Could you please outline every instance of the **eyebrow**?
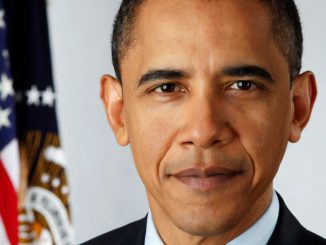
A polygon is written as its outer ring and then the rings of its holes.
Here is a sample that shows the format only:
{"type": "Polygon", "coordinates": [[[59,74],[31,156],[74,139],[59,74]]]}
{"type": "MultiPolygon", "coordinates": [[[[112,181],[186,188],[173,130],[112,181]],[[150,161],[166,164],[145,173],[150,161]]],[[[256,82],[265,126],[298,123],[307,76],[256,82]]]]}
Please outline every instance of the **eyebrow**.
{"type": "Polygon", "coordinates": [[[223,69],[223,74],[229,76],[234,76],[239,77],[250,76],[259,77],[264,79],[272,83],[274,83],[274,80],[270,72],[269,72],[265,69],[259,66],[253,65],[239,65],[241,66],[237,66],[227,67],[223,69]]]}
{"type": "Polygon", "coordinates": [[[184,71],[176,69],[166,68],[168,69],[157,69],[151,70],[142,75],[138,82],[137,88],[148,82],[158,80],[178,79],[186,77],[186,73],[184,71]]]}
{"type": "MultiPolygon", "coordinates": [[[[223,75],[240,77],[251,76],[263,78],[271,83],[274,83],[272,76],[267,70],[259,66],[253,65],[240,65],[236,66],[232,66],[223,68],[222,73],[223,75]]],[[[178,79],[185,78],[187,75],[185,71],[171,68],[167,68],[165,69],[155,69],[147,71],[146,73],[142,75],[137,84],[137,88],[149,82],[157,80],[161,80],[178,79]]]]}

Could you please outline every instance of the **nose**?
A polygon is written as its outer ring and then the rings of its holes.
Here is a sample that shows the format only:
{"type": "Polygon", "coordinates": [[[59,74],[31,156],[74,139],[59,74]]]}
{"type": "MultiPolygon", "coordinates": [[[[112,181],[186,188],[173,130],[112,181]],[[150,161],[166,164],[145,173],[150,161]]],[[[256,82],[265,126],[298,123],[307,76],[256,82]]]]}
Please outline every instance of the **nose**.
{"type": "Polygon", "coordinates": [[[232,141],[234,134],[230,123],[228,120],[226,109],[223,105],[222,100],[211,94],[204,94],[190,99],[186,106],[183,121],[183,128],[181,131],[181,145],[187,147],[198,147],[203,149],[207,149],[216,145],[225,145],[232,141]]]}

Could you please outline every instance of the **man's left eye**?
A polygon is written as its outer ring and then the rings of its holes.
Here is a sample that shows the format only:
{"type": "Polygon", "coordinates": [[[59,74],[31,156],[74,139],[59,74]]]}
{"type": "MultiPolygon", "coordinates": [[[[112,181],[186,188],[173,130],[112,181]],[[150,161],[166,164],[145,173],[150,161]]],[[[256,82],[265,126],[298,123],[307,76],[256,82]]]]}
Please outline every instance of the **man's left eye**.
{"type": "Polygon", "coordinates": [[[254,83],[250,81],[242,80],[241,80],[234,82],[230,87],[231,89],[247,91],[252,90],[257,88],[257,85],[254,83]]]}

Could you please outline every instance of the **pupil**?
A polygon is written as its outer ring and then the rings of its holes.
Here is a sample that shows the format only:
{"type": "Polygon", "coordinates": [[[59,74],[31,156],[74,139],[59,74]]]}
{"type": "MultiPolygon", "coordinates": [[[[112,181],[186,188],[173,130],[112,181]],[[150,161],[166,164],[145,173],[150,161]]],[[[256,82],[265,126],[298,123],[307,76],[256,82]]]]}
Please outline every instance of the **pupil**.
{"type": "Polygon", "coordinates": [[[163,86],[161,87],[163,92],[173,92],[175,89],[175,85],[173,84],[163,84],[165,85],[161,85],[163,86]]]}
{"type": "Polygon", "coordinates": [[[243,90],[249,90],[251,86],[251,83],[246,81],[239,81],[238,83],[238,87],[243,90]]]}

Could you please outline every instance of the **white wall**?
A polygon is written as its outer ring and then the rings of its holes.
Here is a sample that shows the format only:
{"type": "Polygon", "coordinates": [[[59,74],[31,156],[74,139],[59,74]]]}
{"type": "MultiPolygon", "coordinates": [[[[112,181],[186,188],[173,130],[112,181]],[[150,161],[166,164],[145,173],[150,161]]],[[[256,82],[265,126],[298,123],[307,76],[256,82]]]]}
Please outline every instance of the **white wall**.
{"type": "MultiPolygon", "coordinates": [[[[113,73],[111,62],[109,42],[112,28],[112,22],[120,1],[114,0],[50,0],[48,9],[55,80],[58,94],[57,107],[62,139],[70,164],[68,168],[68,174],[72,191],[71,200],[77,243],[81,242],[112,229],[144,216],[148,207],[143,187],[136,173],[129,148],[122,148],[118,147],[106,121],[103,109],[99,99],[99,77],[105,73],[113,73]]],[[[305,38],[304,69],[313,70],[316,74],[319,86],[319,97],[310,123],[303,135],[301,142],[294,145],[290,145],[275,182],[276,189],[282,194],[288,206],[304,226],[325,237],[326,237],[326,159],[325,154],[326,148],[325,137],[326,113],[325,109],[326,101],[326,34],[325,30],[326,18],[324,12],[326,8],[326,0],[297,0],[302,17],[305,38]]]]}

